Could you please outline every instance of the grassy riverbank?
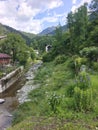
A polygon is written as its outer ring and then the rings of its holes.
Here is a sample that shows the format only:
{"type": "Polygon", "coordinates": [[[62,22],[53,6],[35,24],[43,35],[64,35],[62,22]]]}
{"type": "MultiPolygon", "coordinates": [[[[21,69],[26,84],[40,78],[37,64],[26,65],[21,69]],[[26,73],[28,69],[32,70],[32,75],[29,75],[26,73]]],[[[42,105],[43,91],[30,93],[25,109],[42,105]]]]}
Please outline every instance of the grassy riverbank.
{"type": "MultiPolygon", "coordinates": [[[[90,78],[91,82],[90,86],[92,89],[92,106],[90,106],[90,109],[87,105],[85,109],[83,108],[80,110],[76,109],[73,103],[74,96],[72,96],[73,94],[73,90],[72,92],[75,82],[75,74],[73,68],[72,69],[71,59],[68,58],[64,63],[60,64],[55,64],[55,62],[45,63],[42,66],[36,73],[35,82],[35,84],[40,84],[40,87],[30,92],[29,97],[31,100],[30,102],[26,102],[18,107],[16,111],[14,113],[14,117],[13,124],[12,128],[9,128],[9,130],[18,130],[22,129],[31,130],[49,130],[93,130],[98,128],[98,101],[97,103],[98,96],[98,92],[97,94],[98,88],[98,75],[96,74],[89,73],[90,78]]],[[[85,98],[84,101],[86,100],[85,98]]]]}

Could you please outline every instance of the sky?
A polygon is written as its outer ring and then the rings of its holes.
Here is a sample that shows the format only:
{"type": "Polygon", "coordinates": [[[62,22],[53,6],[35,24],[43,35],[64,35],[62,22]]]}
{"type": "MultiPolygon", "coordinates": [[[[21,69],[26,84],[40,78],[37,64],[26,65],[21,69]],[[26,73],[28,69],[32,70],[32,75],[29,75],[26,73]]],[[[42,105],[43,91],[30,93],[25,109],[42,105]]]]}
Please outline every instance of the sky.
{"type": "Polygon", "coordinates": [[[70,11],[74,11],[73,12],[84,3],[86,2],[90,3],[92,1],[90,0],[0,0],[0,23],[7,25],[21,31],[37,34],[43,30],[48,27],[55,26],[56,26],[60,23],[61,25],[65,25],[66,23],[66,19],[67,15],[70,11]]]}

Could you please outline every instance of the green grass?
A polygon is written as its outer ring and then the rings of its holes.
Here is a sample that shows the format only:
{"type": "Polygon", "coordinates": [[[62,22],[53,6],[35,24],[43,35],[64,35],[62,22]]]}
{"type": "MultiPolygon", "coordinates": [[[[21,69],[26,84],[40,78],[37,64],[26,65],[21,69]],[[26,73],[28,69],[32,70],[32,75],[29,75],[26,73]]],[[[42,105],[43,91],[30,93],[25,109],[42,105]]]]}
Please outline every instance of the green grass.
{"type": "Polygon", "coordinates": [[[67,97],[66,92],[68,88],[69,85],[73,83],[74,78],[74,74],[72,70],[70,69],[69,65],[69,61],[65,62],[66,63],[56,65],[55,66],[53,62],[43,64],[43,66],[37,71],[35,79],[35,83],[40,83],[40,87],[34,90],[29,93],[29,98],[32,100],[29,102],[27,102],[19,106],[17,110],[14,113],[14,118],[15,116],[13,123],[14,126],[8,130],[33,130],[41,130],[45,129],[46,130],[49,128],[49,130],[96,130],[98,127],[98,80],[98,75],[90,75],[91,79],[92,88],[94,93],[94,98],[93,103],[94,101],[94,107],[93,111],[81,112],[74,111],[71,107],[69,107],[68,108],[68,103],[70,105],[72,102],[70,97],[67,97]],[[58,106],[57,111],[57,113],[53,113],[53,111],[51,111],[48,99],[54,93],[55,93],[62,96],[62,101],[60,106],[58,106]],[[44,117],[46,119],[44,120],[38,121],[42,118],[40,117],[44,117]],[[56,119],[53,125],[53,123],[55,116],[56,118],[56,119]],[[31,119],[34,117],[35,117],[33,120],[31,119]]]}
{"type": "Polygon", "coordinates": [[[97,121],[93,121],[79,120],[60,120],[55,117],[48,117],[48,118],[44,116],[44,117],[42,116],[38,117],[37,115],[36,117],[34,116],[30,117],[29,117],[20,123],[19,123],[11,128],[7,129],[10,130],[14,130],[12,129],[17,130],[94,130],[98,129],[98,123],[97,121]]]}

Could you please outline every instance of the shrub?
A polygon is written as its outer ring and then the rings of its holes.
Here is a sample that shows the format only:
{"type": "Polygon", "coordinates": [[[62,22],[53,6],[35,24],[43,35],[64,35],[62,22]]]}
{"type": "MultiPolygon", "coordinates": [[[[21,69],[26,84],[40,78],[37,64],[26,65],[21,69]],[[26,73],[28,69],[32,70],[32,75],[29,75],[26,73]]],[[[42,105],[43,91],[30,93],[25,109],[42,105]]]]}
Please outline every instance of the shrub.
{"type": "Polygon", "coordinates": [[[79,89],[81,88],[75,87],[74,92],[74,98],[73,96],[74,100],[75,110],[80,111],[86,111],[84,112],[89,111],[93,109],[93,102],[92,89],[83,90],[79,89]]]}
{"type": "Polygon", "coordinates": [[[84,64],[85,65],[86,65],[88,60],[86,59],[88,58],[83,58],[79,57],[75,59],[75,63],[76,67],[79,67],[84,64]]]}
{"type": "Polygon", "coordinates": [[[90,47],[82,48],[84,49],[80,51],[80,54],[85,57],[89,58],[91,62],[93,59],[93,61],[97,61],[98,53],[98,47],[92,46],[90,47]]]}
{"type": "Polygon", "coordinates": [[[64,63],[66,60],[66,59],[65,55],[60,55],[56,57],[54,61],[54,63],[55,65],[64,63]]]}
{"type": "Polygon", "coordinates": [[[58,110],[59,105],[61,104],[62,98],[62,97],[54,93],[50,95],[48,99],[48,101],[50,108],[53,113],[56,113],[58,110]]]}
{"type": "Polygon", "coordinates": [[[98,71],[98,62],[93,62],[92,66],[93,64],[93,69],[96,71],[98,71]]]}
{"type": "Polygon", "coordinates": [[[87,58],[83,58],[79,57],[74,60],[75,68],[76,73],[79,73],[80,69],[82,65],[86,65],[88,62],[87,58]]]}
{"type": "Polygon", "coordinates": [[[79,88],[84,90],[90,87],[91,83],[90,80],[90,76],[85,72],[80,72],[76,79],[76,86],[79,87],[79,88]]]}
{"type": "Polygon", "coordinates": [[[72,97],[74,93],[74,88],[77,86],[75,84],[71,84],[67,86],[67,88],[66,92],[68,97],[72,97]]]}
{"type": "Polygon", "coordinates": [[[44,53],[42,57],[42,61],[45,62],[49,62],[53,60],[51,53],[50,52],[48,53],[44,53]]]}

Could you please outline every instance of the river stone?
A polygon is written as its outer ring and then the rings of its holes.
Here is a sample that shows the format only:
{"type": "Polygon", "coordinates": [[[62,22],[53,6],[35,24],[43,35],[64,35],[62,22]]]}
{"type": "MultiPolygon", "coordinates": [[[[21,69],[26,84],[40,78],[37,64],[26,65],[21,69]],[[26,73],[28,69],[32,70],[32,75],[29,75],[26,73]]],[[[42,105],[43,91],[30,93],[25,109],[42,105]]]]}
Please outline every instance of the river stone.
{"type": "Polygon", "coordinates": [[[5,101],[5,99],[0,99],[0,104],[4,103],[5,101]]]}

